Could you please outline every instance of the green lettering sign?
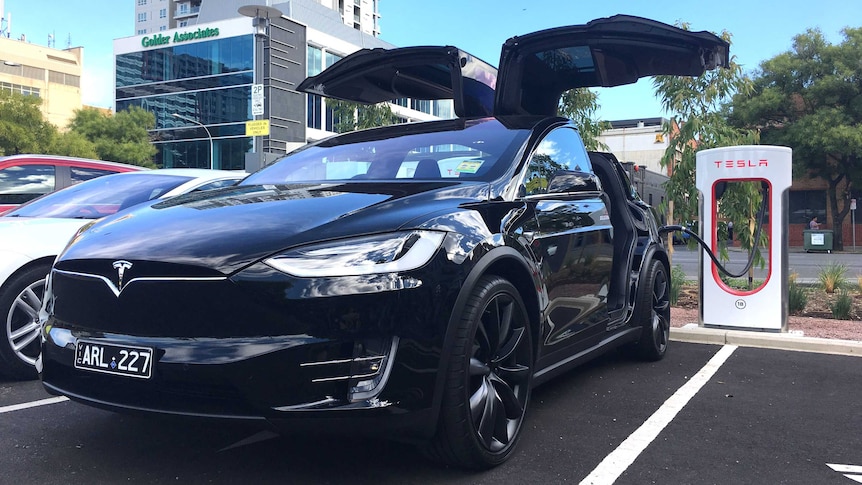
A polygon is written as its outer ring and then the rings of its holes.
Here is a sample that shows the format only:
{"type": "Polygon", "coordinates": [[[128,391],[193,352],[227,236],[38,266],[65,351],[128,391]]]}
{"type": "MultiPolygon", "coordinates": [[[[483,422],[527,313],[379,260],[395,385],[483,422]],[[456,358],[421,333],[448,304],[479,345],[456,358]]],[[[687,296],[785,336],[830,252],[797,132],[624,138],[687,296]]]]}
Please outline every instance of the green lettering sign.
{"type": "Polygon", "coordinates": [[[219,28],[199,28],[195,31],[175,32],[172,39],[170,36],[159,34],[152,36],[144,36],[141,41],[142,46],[146,48],[167,45],[171,43],[178,43],[219,36],[219,28]]]}

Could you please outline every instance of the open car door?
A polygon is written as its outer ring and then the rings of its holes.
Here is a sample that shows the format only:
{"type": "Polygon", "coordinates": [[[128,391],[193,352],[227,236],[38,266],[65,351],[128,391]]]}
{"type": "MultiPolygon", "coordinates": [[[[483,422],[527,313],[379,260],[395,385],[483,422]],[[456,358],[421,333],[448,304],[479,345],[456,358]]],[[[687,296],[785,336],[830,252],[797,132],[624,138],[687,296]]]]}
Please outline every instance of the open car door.
{"type": "Polygon", "coordinates": [[[455,114],[459,117],[488,116],[492,115],[497,71],[493,66],[455,47],[449,46],[424,46],[389,49],[362,49],[340,60],[317,75],[306,79],[296,88],[301,92],[365,104],[371,104],[406,97],[426,100],[453,99],[455,114]]]}
{"type": "Polygon", "coordinates": [[[498,115],[555,115],[561,94],[568,90],[581,87],[607,87],[633,83],[642,77],[658,75],[699,76],[706,70],[728,66],[729,43],[706,31],[692,32],[644,18],[621,15],[591,21],[586,24],[549,29],[511,38],[504,43],[501,54],[494,112],[498,115]]]}

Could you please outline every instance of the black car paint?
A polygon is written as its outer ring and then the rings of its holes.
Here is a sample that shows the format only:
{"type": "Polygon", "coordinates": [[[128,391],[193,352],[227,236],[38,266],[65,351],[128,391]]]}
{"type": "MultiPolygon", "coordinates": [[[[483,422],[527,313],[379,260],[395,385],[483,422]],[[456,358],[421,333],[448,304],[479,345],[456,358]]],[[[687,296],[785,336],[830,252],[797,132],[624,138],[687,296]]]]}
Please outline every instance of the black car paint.
{"type": "MultiPolygon", "coordinates": [[[[543,366],[558,372],[580,361],[606,339],[607,317],[600,294],[607,281],[587,280],[579,302],[567,301],[565,285],[585,282],[585,262],[567,263],[552,248],[574,248],[583,256],[607,254],[609,223],[598,216],[607,212],[597,192],[505,201],[487,195],[506,192],[508,183],[440,181],[393,184],[362,182],[281,187],[243,186],[158,203],[103,222],[86,232],[57,261],[53,279],[54,291],[64,296],[53,301],[54,316],[49,322],[48,341],[70,341],[82,337],[159,348],[157,372],[161,381],[174,379],[171,392],[154,388],[127,401],[123,389],[149,386],[108,375],[111,391],[95,392],[85,383],[91,378],[56,364],[71,361],[71,350],[47,346],[43,377],[48,389],[110,407],[142,408],[184,414],[280,419],[318,408],[321,396],[344,396],[334,384],[308,385],[312,376],[302,370],[295,349],[302,347],[305,358],[335,359],[347,356],[344,343],[370,335],[399,335],[398,359],[380,399],[389,406],[365,409],[372,414],[416,413],[427,417],[412,431],[417,439],[428,438],[440,402],[435,400],[448,329],[474,279],[489,270],[506,275],[522,292],[533,317],[539,377],[543,366]],[[408,274],[321,278],[294,278],[257,261],[306,242],[385,231],[393,228],[425,228],[450,232],[439,254],[425,267],[408,274]],[[120,256],[137,264],[117,296],[103,280],[79,276],[88,273],[116,278],[111,263],[120,256]],[[183,388],[214,380],[210,394],[219,397],[221,406],[200,395],[184,395],[183,388]],[[248,369],[253,366],[289,379],[256,383],[248,369]],[[76,303],[82,300],[102,309],[96,316],[76,303]],[[147,281],[164,275],[183,276],[187,281],[147,281]],[[549,318],[560,321],[553,329],[545,324],[549,318]],[[213,363],[225,370],[213,374],[213,363]],[[154,309],[152,295],[160,296],[154,309]]],[[[566,121],[539,122],[530,143],[566,121]]],[[[339,401],[321,408],[362,408],[362,404],[339,401]]],[[[615,333],[615,339],[635,339],[637,331],[615,333]]],[[[532,151],[529,144],[518,155],[523,158],[532,151]]],[[[606,267],[592,273],[607,274],[606,267]]]]}
{"type": "MultiPolygon", "coordinates": [[[[597,354],[630,342],[642,358],[660,360],[666,348],[670,316],[667,303],[669,265],[652,210],[632,193],[629,182],[612,154],[590,154],[595,175],[584,169],[587,155],[571,122],[551,116],[560,89],[574,88],[596,66],[603,84],[624,84],[638,77],[637,65],[657,67],[661,74],[692,74],[725,61],[727,43],[710,33],[694,33],[623,15],[594,23],[622,27],[622,37],[609,40],[615,45],[632,45],[634,70],[613,71],[614,66],[589,64],[586,69],[563,69],[563,77],[543,87],[525,82],[522,60],[541,53],[568,53],[568,46],[555,44],[566,29],[547,31],[531,39],[539,41],[518,54],[526,38],[514,38],[505,46],[493,117],[393,126],[333,137],[301,149],[273,169],[264,169],[246,180],[243,186],[140,208],[123,216],[107,219],[77,237],[56,263],[48,287],[43,328],[42,381],[48,391],[108,409],[272,421],[292,429],[308,426],[318,431],[344,426],[339,432],[370,431],[396,439],[431,441],[426,449],[454,465],[480,468],[495,466],[507,458],[515,443],[529,401],[529,389],[597,354]],[[361,151],[356,158],[326,158],[327,166],[302,164],[303,158],[324,147],[502,125],[515,139],[504,147],[489,142],[482,150],[483,137],[461,146],[464,153],[480,153],[480,160],[448,166],[459,178],[444,178],[444,169],[434,166],[439,179],[420,169],[425,151],[410,150],[414,180],[370,173],[380,159],[361,151]],[[421,267],[369,274],[297,277],[278,260],[328,241],[331,249],[345,239],[408,232],[446,236],[421,267]],[[77,340],[155,348],[156,364],[152,380],[133,379],[75,369],[74,354],[77,340]],[[562,164],[542,162],[541,144],[557,133],[570,152],[562,164]],[[373,369],[378,385],[369,392],[353,382],[367,377],[353,368],[386,354],[382,368],[373,369]],[[267,180],[267,170],[307,171],[329,179],[331,168],[340,175],[326,182],[303,177],[267,180]],[[659,39],[641,40],[640,28],[663,30],[659,39]],[[517,317],[506,324],[499,306],[517,317]],[[675,39],[693,42],[678,50],[675,39]]],[[[424,82],[440,72],[416,68],[419,79],[402,79],[396,64],[371,62],[364,81],[379,82],[373,69],[381,66],[400,81],[424,82]]],[[[431,90],[463,100],[460,72],[431,90]]],[[[303,82],[323,94],[328,70],[303,82]]],[[[452,49],[425,49],[450,56],[452,49]]],[[[410,60],[403,50],[391,56],[410,60]]]]}

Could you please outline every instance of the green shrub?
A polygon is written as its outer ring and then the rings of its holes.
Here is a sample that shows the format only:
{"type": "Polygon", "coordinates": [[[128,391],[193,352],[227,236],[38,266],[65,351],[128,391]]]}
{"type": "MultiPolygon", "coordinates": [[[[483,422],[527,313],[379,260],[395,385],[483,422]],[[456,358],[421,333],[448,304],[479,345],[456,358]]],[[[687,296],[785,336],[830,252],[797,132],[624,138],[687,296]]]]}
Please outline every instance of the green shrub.
{"type": "Polygon", "coordinates": [[[671,273],[670,300],[671,305],[676,305],[678,301],[682,288],[686,280],[686,275],[681,265],[677,265],[672,268],[671,273]]]}
{"type": "Polygon", "coordinates": [[[827,266],[821,267],[818,276],[821,287],[828,293],[834,293],[836,290],[847,287],[846,273],[848,268],[846,264],[831,262],[827,266]]]}
{"type": "Polygon", "coordinates": [[[757,279],[753,279],[750,285],[747,277],[737,278],[732,278],[724,274],[721,274],[720,279],[729,287],[738,290],[748,291],[753,289],[758,288],[763,285],[764,281],[757,279]]]}
{"type": "Polygon", "coordinates": [[[798,313],[805,309],[808,301],[808,295],[805,289],[798,284],[794,279],[790,279],[788,290],[789,313],[794,314],[798,313]]]}
{"type": "Polygon", "coordinates": [[[847,290],[840,290],[839,294],[835,301],[830,306],[833,317],[840,320],[849,320],[852,308],[853,299],[847,290]]]}

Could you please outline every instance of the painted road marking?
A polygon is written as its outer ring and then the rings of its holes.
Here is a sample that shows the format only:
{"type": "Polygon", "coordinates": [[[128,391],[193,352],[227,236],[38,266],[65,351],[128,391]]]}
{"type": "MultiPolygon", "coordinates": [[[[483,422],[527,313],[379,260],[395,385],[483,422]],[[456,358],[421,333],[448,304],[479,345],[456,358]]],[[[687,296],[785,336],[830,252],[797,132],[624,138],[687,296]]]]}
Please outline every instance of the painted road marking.
{"type": "Polygon", "coordinates": [[[862,466],[855,465],[839,464],[826,464],[836,472],[843,473],[845,477],[862,484],[862,466]]]}
{"type": "Polygon", "coordinates": [[[36,407],[68,401],[68,398],[63,396],[50,398],[8,406],[0,407],[0,414],[36,407]]]}
{"type": "Polygon", "coordinates": [[[649,418],[611,453],[585,478],[580,483],[586,485],[612,484],[635,460],[710,379],[737,348],[733,345],[725,345],[712,357],[702,369],[680,388],[649,418]]]}

